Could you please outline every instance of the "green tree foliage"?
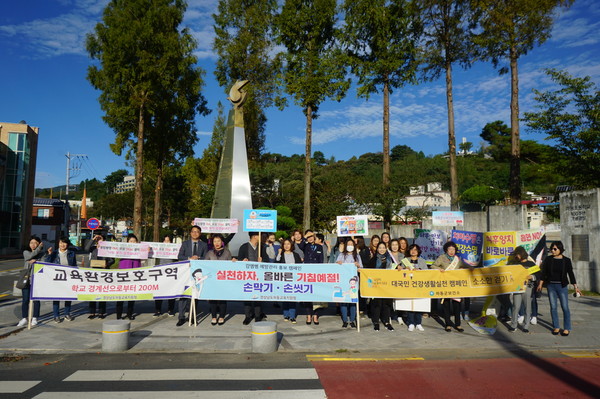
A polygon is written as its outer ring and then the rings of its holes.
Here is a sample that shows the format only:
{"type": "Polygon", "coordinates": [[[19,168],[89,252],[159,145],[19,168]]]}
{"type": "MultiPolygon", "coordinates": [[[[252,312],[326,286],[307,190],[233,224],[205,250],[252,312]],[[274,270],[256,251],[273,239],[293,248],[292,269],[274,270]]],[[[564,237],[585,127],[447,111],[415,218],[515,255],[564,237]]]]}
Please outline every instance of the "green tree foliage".
{"type": "Polygon", "coordinates": [[[366,0],[345,0],[343,7],[345,23],[341,37],[342,44],[346,52],[351,71],[358,77],[358,96],[368,98],[373,93],[383,92],[383,185],[388,186],[390,182],[389,111],[389,96],[395,88],[401,87],[408,83],[416,83],[417,57],[417,43],[420,37],[421,27],[416,11],[410,1],[366,0]]]}
{"type": "Polygon", "coordinates": [[[214,48],[218,55],[215,75],[220,85],[228,91],[236,80],[249,80],[250,84],[245,87],[247,97],[244,107],[244,123],[248,158],[257,161],[264,150],[264,132],[267,119],[263,110],[275,103],[280,104],[278,96],[279,92],[276,76],[280,66],[272,55],[274,48],[272,27],[277,5],[276,0],[219,0],[217,13],[213,14],[215,34],[214,48]]]}
{"type": "Polygon", "coordinates": [[[411,155],[417,154],[413,149],[406,145],[395,145],[391,150],[391,154],[390,158],[392,162],[395,161],[399,160],[411,155]]]}
{"type": "Polygon", "coordinates": [[[105,187],[107,193],[113,193],[115,188],[117,184],[122,182],[125,176],[129,175],[128,171],[124,169],[118,169],[105,177],[104,182],[105,187]]]}
{"type": "Polygon", "coordinates": [[[459,144],[459,148],[463,155],[468,155],[473,145],[471,142],[465,141],[467,142],[462,142],[459,144]]]}
{"type": "Polygon", "coordinates": [[[109,194],[94,203],[94,207],[88,211],[88,216],[116,219],[130,219],[133,212],[134,191],[130,191],[120,194],[109,194]]]}
{"type": "Polygon", "coordinates": [[[306,138],[305,155],[303,229],[311,228],[311,204],[310,200],[311,168],[312,120],[317,117],[320,104],[330,97],[340,102],[350,84],[345,75],[345,69],[340,60],[340,54],[336,46],[336,0],[286,0],[280,14],[276,17],[277,39],[287,50],[283,55],[284,62],[283,79],[285,91],[293,97],[296,104],[301,107],[306,117],[306,138]]]}
{"type": "Polygon", "coordinates": [[[548,69],[547,73],[555,83],[559,85],[558,89],[543,92],[535,90],[538,112],[525,113],[525,121],[530,129],[547,135],[547,139],[555,141],[559,144],[554,147],[562,157],[556,157],[555,168],[567,174],[572,182],[583,187],[600,187],[600,91],[596,84],[592,82],[590,77],[578,78],[573,76],[566,72],[553,69],[548,69]]]}
{"type": "MultiPolygon", "coordinates": [[[[511,202],[516,203],[521,200],[520,149],[518,67],[518,60],[522,55],[526,55],[534,46],[543,44],[550,36],[553,23],[553,13],[556,7],[571,4],[571,0],[480,0],[476,2],[479,15],[479,22],[482,32],[475,37],[475,43],[483,50],[482,58],[491,59],[495,68],[504,60],[508,60],[511,74],[511,143],[510,176],[509,184],[511,202]]],[[[504,66],[499,69],[501,74],[506,73],[508,69],[504,66]]]]}
{"type": "Polygon", "coordinates": [[[500,190],[489,186],[483,185],[477,185],[468,189],[463,192],[460,199],[463,204],[468,205],[473,204],[477,204],[484,209],[489,206],[494,204],[504,199],[504,193],[500,190]]]}
{"type": "Polygon", "coordinates": [[[498,120],[487,124],[483,127],[480,137],[490,145],[485,148],[485,152],[493,157],[497,161],[503,162],[510,160],[510,128],[503,122],[498,120]]]}
{"type": "Polygon", "coordinates": [[[217,115],[214,122],[212,136],[209,144],[204,150],[201,158],[188,157],[185,162],[181,170],[182,178],[184,182],[183,186],[189,194],[187,202],[185,217],[188,221],[187,226],[189,226],[189,222],[197,217],[210,217],[213,203],[216,182],[218,175],[219,166],[226,133],[227,119],[223,105],[219,102],[217,106],[217,115]]]}
{"type": "Polygon", "coordinates": [[[426,79],[437,79],[444,71],[446,83],[446,93],[448,128],[448,139],[451,201],[452,209],[457,209],[458,193],[458,185],[456,165],[456,143],[455,136],[453,90],[452,69],[453,64],[458,63],[465,68],[470,66],[474,59],[471,29],[473,13],[471,11],[471,0],[417,0],[425,26],[424,33],[425,37],[422,54],[424,64],[423,69],[423,74],[426,79]]]}
{"type": "Polygon", "coordinates": [[[195,45],[194,40],[186,29],[179,29],[186,6],[184,0],[133,0],[125,1],[113,0],[105,8],[102,21],[96,25],[94,32],[87,37],[87,48],[89,55],[99,63],[88,68],[88,79],[95,88],[101,91],[99,102],[105,114],[103,120],[116,132],[116,141],[110,148],[119,156],[124,149],[130,150],[135,149],[135,169],[136,181],[133,216],[135,233],[140,235],[142,226],[144,144],[155,139],[158,134],[152,134],[154,124],[164,129],[172,119],[174,106],[177,110],[197,108],[193,98],[200,102],[199,89],[202,85],[200,68],[191,66],[197,61],[191,54],[195,45]]]}

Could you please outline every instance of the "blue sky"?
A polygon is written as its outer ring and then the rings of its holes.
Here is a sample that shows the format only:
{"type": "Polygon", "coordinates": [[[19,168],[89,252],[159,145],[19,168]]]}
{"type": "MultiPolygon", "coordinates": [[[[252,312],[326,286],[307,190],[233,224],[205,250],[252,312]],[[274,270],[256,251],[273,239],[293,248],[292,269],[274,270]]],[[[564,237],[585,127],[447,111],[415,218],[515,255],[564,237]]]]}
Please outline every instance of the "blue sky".
{"type": "MultiPolygon", "coordinates": [[[[98,94],[86,80],[87,68],[91,62],[85,50],[85,36],[101,19],[102,11],[108,0],[6,0],[0,2],[0,122],[18,122],[24,119],[29,124],[40,128],[39,147],[37,161],[36,187],[47,187],[65,184],[66,152],[88,155],[80,174],[71,180],[73,184],[88,178],[102,179],[112,171],[125,167],[125,159],[112,153],[109,148],[115,134],[102,122],[102,112],[97,101],[98,94]]],[[[577,0],[570,9],[558,11],[551,39],[520,59],[520,103],[521,113],[534,109],[532,88],[547,89],[552,84],[542,70],[551,67],[564,69],[576,76],[591,76],[594,82],[600,83],[600,8],[595,0],[577,0]]],[[[382,147],[382,97],[374,94],[368,101],[357,98],[354,87],[340,103],[329,101],[321,105],[321,117],[313,122],[313,151],[322,151],[327,158],[346,159],[368,152],[380,152],[382,147]]],[[[428,155],[444,152],[447,148],[447,120],[444,79],[396,89],[391,97],[391,146],[405,144],[428,155]]],[[[454,89],[457,143],[464,137],[478,147],[481,141],[479,134],[484,124],[499,119],[509,123],[510,75],[499,76],[490,63],[479,63],[465,71],[455,66],[454,89]]],[[[188,0],[189,5],[184,22],[192,31],[198,42],[199,65],[207,71],[204,93],[213,111],[218,101],[226,103],[224,90],[217,83],[213,73],[216,57],[212,50],[213,32],[211,14],[216,11],[217,0],[188,0]]],[[[284,112],[274,108],[267,110],[266,151],[287,155],[304,153],[305,119],[301,109],[291,102],[284,112]]],[[[203,148],[208,144],[216,112],[197,120],[199,143],[195,148],[196,156],[201,156],[203,148]]],[[[543,136],[531,134],[522,127],[523,139],[543,140],[543,136]]]]}

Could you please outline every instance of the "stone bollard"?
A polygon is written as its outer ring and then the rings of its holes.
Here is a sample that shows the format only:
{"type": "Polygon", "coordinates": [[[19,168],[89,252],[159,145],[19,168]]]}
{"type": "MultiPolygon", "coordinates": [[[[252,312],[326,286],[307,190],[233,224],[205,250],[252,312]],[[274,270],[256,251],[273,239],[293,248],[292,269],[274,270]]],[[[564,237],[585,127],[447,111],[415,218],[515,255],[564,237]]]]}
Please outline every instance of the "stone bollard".
{"type": "Polygon", "coordinates": [[[252,353],[269,353],[276,352],[278,344],[277,339],[277,326],[276,322],[270,321],[263,321],[259,322],[255,322],[252,326],[252,353]]]}
{"type": "Polygon", "coordinates": [[[130,321],[122,320],[113,320],[109,321],[104,321],[102,325],[102,352],[123,352],[129,350],[129,339],[130,321]]]}

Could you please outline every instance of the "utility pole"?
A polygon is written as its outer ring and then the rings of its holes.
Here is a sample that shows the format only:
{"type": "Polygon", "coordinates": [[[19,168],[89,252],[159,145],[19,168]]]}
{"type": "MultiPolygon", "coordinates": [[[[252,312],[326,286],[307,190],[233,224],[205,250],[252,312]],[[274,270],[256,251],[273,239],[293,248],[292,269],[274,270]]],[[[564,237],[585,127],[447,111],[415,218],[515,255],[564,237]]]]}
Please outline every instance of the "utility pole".
{"type": "Polygon", "coordinates": [[[69,237],[70,210],[69,201],[68,203],[69,188],[71,175],[71,171],[80,171],[80,166],[78,165],[71,167],[71,158],[84,157],[88,155],[84,154],[72,154],[69,152],[65,155],[67,159],[66,168],[66,176],[65,199],[65,237],[69,237]]]}

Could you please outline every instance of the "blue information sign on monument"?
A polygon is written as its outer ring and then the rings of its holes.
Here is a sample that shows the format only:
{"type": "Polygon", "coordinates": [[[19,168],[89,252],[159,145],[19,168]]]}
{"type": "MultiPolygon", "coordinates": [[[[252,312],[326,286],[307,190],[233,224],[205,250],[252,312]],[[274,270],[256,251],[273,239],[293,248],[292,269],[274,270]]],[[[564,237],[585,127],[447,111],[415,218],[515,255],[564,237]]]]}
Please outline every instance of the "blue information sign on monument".
{"type": "Polygon", "coordinates": [[[273,232],[277,231],[277,210],[257,210],[247,209],[244,210],[243,223],[243,231],[248,232],[273,232]]]}

